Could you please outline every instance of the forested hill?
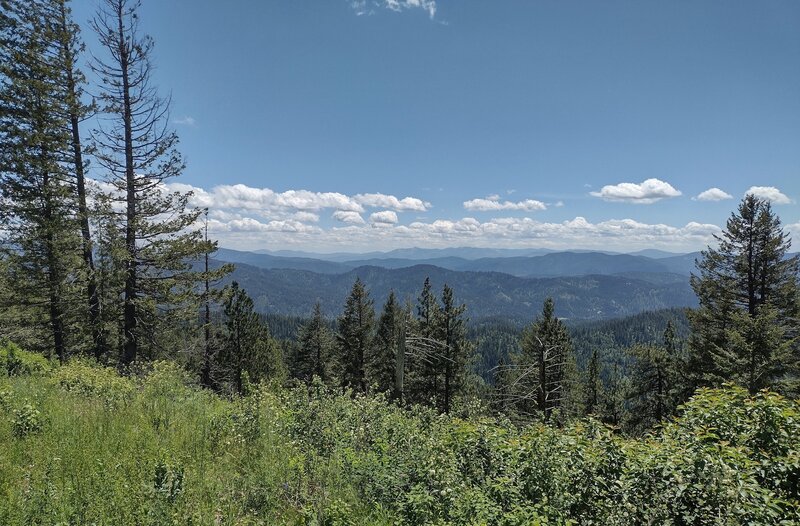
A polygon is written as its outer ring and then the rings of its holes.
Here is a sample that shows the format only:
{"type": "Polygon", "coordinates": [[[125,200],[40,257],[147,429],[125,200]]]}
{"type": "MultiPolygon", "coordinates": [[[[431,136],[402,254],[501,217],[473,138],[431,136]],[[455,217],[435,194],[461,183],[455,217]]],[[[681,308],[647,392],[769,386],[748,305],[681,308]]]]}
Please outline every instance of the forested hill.
{"type": "MultiPolygon", "coordinates": [[[[594,350],[600,352],[605,363],[626,362],[625,350],[636,344],[648,344],[661,345],[667,325],[670,321],[679,341],[685,341],[690,333],[685,308],[671,308],[644,312],[626,317],[601,320],[575,320],[571,323],[567,323],[577,364],[583,368],[594,350]]],[[[494,380],[492,371],[501,361],[510,362],[509,354],[520,350],[519,346],[523,331],[524,324],[510,322],[502,318],[490,318],[471,325],[468,335],[470,340],[476,342],[476,355],[475,372],[483,377],[485,381],[492,383],[494,380]]],[[[276,319],[269,325],[279,328],[284,320],[276,319]]],[[[627,364],[621,363],[622,367],[626,368],[627,364]]]]}
{"type": "Polygon", "coordinates": [[[428,265],[420,265],[397,269],[389,269],[372,266],[360,267],[344,273],[328,274],[292,269],[266,269],[240,263],[226,281],[238,281],[253,299],[258,312],[307,316],[318,300],[325,315],[331,317],[338,315],[354,281],[358,276],[366,284],[376,305],[381,306],[392,289],[402,301],[415,301],[427,276],[436,290],[447,284],[455,290],[457,301],[467,304],[468,316],[472,321],[494,316],[501,316],[513,320],[528,321],[537,313],[546,297],[552,297],[556,304],[556,315],[569,320],[605,319],[626,316],[649,310],[696,305],[696,299],[687,281],[661,284],[630,277],[597,275],[545,278],[524,278],[496,272],[455,271],[428,265]]]}

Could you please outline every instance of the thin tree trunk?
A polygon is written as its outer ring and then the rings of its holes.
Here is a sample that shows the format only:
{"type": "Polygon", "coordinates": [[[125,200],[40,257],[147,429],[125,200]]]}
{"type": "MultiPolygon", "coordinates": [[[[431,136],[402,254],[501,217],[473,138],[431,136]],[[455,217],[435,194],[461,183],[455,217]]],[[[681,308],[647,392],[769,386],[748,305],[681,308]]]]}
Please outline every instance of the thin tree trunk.
{"type": "MultiPolygon", "coordinates": [[[[96,279],[86,194],[85,175],[82,154],[82,145],[80,136],[77,93],[73,69],[74,65],[69,45],[65,43],[63,48],[65,63],[68,96],[70,100],[70,121],[72,138],[73,158],[76,180],[76,186],[78,201],[78,214],[83,244],[83,258],[88,272],[87,291],[89,318],[92,334],[93,347],[95,358],[99,360],[106,351],[106,347],[100,321],[100,314],[101,308],[96,279]]],[[[65,3],[60,4],[61,30],[66,33],[67,29],[65,3]]]]}
{"type": "Polygon", "coordinates": [[[124,291],[124,311],[123,315],[124,333],[122,364],[129,364],[137,358],[138,343],[136,338],[137,324],[136,294],[137,290],[136,245],[136,225],[135,180],[133,156],[131,103],[130,96],[128,52],[123,24],[123,13],[121,3],[117,9],[118,25],[120,66],[122,79],[125,152],[126,200],[126,217],[125,240],[127,253],[125,286],[124,291]]]}
{"type": "MultiPolygon", "coordinates": [[[[208,277],[209,261],[209,255],[207,251],[204,256],[204,271],[205,275],[204,284],[204,345],[203,364],[201,372],[201,382],[204,387],[212,387],[211,368],[211,355],[210,326],[211,322],[210,317],[210,285],[208,277]]],[[[206,220],[205,236],[207,242],[208,236],[207,221],[206,220]]]]}

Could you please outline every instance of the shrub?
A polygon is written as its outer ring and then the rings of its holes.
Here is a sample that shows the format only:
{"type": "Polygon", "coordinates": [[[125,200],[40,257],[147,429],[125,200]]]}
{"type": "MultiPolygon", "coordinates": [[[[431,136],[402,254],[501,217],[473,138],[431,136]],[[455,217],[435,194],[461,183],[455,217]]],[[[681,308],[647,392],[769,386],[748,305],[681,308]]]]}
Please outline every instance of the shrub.
{"type": "Polygon", "coordinates": [[[40,432],[43,426],[43,423],[40,412],[26,400],[19,408],[13,410],[12,425],[12,434],[18,438],[23,438],[29,435],[40,432]]]}
{"type": "Polygon", "coordinates": [[[40,376],[48,374],[53,368],[52,363],[46,358],[40,354],[25,351],[12,342],[0,342],[0,375],[15,376],[40,376]]]}
{"type": "Polygon", "coordinates": [[[0,409],[6,411],[10,409],[12,402],[13,398],[13,394],[11,390],[5,388],[0,390],[0,409]]]}
{"type": "Polygon", "coordinates": [[[53,375],[53,381],[64,390],[85,396],[102,400],[105,405],[113,407],[130,400],[135,392],[135,384],[127,378],[121,376],[113,369],[101,366],[89,361],[74,360],[57,369],[53,375]]]}

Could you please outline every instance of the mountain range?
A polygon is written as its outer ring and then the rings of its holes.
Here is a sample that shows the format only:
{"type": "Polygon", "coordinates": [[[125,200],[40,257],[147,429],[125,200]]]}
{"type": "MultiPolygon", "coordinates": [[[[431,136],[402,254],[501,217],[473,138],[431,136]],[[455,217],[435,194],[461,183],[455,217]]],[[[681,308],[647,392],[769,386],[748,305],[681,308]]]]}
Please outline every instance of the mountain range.
{"type": "MultiPolygon", "coordinates": [[[[364,266],[375,266],[390,269],[397,269],[426,265],[457,271],[498,272],[520,277],[542,277],[577,276],[594,274],[611,275],[631,273],[668,274],[676,275],[675,281],[683,280],[692,270],[699,253],[677,254],[662,253],[662,257],[657,258],[634,254],[618,254],[603,252],[572,251],[537,253],[522,255],[515,251],[503,256],[469,258],[464,256],[466,249],[450,249],[459,255],[449,252],[436,252],[443,249],[408,249],[414,253],[397,251],[382,253],[363,254],[361,258],[349,259],[354,254],[337,254],[334,260],[317,257],[300,256],[297,252],[280,255],[273,253],[249,252],[220,248],[215,255],[216,259],[236,263],[243,263],[266,269],[286,269],[305,270],[326,274],[340,274],[364,266]]],[[[474,249],[473,255],[482,254],[484,249],[474,249]]]]}
{"type": "Polygon", "coordinates": [[[356,277],[365,282],[377,307],[381,306],[392,289],[402,301],[415,302],[425,278],[429,278],[438,292],[445,283],[454,289],[457,300],[467,305],[469,317],[474,321],[498,316],[518,321],[534,319],[546,297],[554,297],[557,316],[572,320],[591,320],[615,318],[655,309],[694,306],[696,299],[689,285],[689,277],[699,253],[675,254],[658,251],[645,251],[635,254],[580,251],[457,249],[405,249],[384,253],[358,254],[311,254],[299,252],[248,252],[221,248],[214,256],[216,264],[231,262],[236,264],[236,269],[227,281],[236,280],[249,292],[259,312],[306,316],[319,301],[326,316],[337,316],[356,277]]]}

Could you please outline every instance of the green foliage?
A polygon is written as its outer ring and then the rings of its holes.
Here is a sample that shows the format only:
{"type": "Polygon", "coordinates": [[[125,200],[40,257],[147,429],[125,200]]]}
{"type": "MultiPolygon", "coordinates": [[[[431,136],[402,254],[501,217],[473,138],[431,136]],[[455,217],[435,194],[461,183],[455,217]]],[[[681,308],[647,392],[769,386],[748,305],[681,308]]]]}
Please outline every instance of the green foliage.
{"type": "Polygon", "coordinates": [[[408,412],[388,405],[379,397],[355,397],[319,389],[295,392],[287,399],[286,428],[302,447],[337,463],[360,490],[362,498],[394,510],[404,524],[614,524],[781,524],[782,519],[798,516],[797,494],[775,488],[794,487],[797,475],[786,459],[795,459],[800,440],[792,425],[784,426],[784,421],[769,429],[760,426],[752,435],[782,441],[781,447],[770,449],[748,447],[708,432],[709,427],[727,425],[727,421],[743,410],[732,403],[731,413],[726,411],[731,397],[751,402],[794,420],[797,404],[772,394],[760,402],[729,391],[704,391],[684,409],[687,420],[668,425],[663,433],[643,439],[623,439],[593,420],[578,422],[562,430],[540,424],[522,429],[493,419],[462,420],[438,415],[420,407],[408,412]],[[777,466],[764,474],[759,475],[760,466],[777,466]]]}
{"type": "Polygon", "coordinates": [[[52,382],[62,389],[91,399],[98,400],[109,407],[116,407],[128,403],[134,395],[135,385],[130,379],[121,376],[113,369],[101,366],[87,360],[74,360],[68,364],[57,369],[52,376],[52,382]]]}
{"type": "Polygon", "coordinates": [[[375,318],[373,303],[366,288],[360,279],[356,279],[345,304],[343,312],[338,321],[336,333],[339,375],[339,380],[342,386],[349,387],[361,392],[366,392],[367,388],[366,367],[369,354],[373,343],[375,318]]]}
{"type": "Polygon", "coordinates": [[[42,430],[43,424],[41,413],[26,399],[20,407],[12,410],[12,421],[11,423],[12,435],[17,438],[24,438],[32,434],[36,434],[42,430]]]}
{"type": "Polygon", "coordinates": [[[503,525],[564,524],[628,525],[649,524],[717,525],[726,524],[788,525],[800,520],[800,422],[799,404],[767,391],[751,396],[743,389],[702,390],[680,410],[680,416],[653,434],[639,439],[623,438],[591,418],[560,428],[539,424],[521,427],[496,418],[447,416],[425,407],[402,408],[388,402],[383,395],[367,396],[338,391],[319,383],[292,389],[254,385],[251,394],[228,401],[186,383],[189,376],[174,364],[156,363],[114,383],[115,371],[75,361],[54,371],[53,379],[22,377],[0,379],[0,398],[7,418],[0,418],[0,523],[12,526],[35,523],[104,524],[496,524],[503,525]],[[111,407],[105,403],[109,391],[125,392],[125,403],[111,407]]]}
{"type": "Polygon", "coordinates": [[[698,264],[698,274],[692,276],[691,284],[700,302],[700,308],[689,312],[693,335],[690,340],[691,358],[690,369],[693,373],[694,385],[717,386],[726,381],[731,381],[748,388],[751,394],[767,386],[793,393],[800,374],[800,362],[796,326],[800,308],[800,256],[789,256],[790,236],[783,228],[769,201],[748,194],[741,202],[736,212],[732,213],[721,236],[717,236],[719,248],[707,248],[698,264]]]}
{"type": "Polygon", "coordinates": [[[0,375],[17,376],[46,375],[52,370],[52,363],[41,354],[24,351],[18,346],[12,342],[0,343],[0,375]]]}
{"type": "Polygon", "coordinates": [[[323,316],[318,302],[315,307],[311,318],[297,328],[297,350],[293,362],[293,372],[296,377],[308,383],[316,376],[324,382],[330,382],[334,363],[334,337],[323,316]]]}
{"type": "Polygon", "coordinates": [[[216,366],[212,372],[215,384],[227,384],[233,392],[242,394],[245,387],[245,377],[256,382],[273,378],[284,378],[287,374],[283,352],[277,341],[272,338],[266,325],[262,323],[258,314],[254,312],[253,301],[235,281],[229,289],[224,304],[225,326],[223,348],[218,357],[216,366]]]}
{"type": "Polygon", "coordinates": [[[544,303],[542,313],[535,321],[524,330],[520,344],[520,352],[511,356],[510,383],[512,387],[509,394],[513,403],[513,407],[522,415],[533,415],[538,414],[548,419],[554,410],[567,406],[575,392],[572,382],[575,374],[575,360],[571,339],[566,327],[555,315],[555,307],[552,299],[548,298],[544,303]]]}

